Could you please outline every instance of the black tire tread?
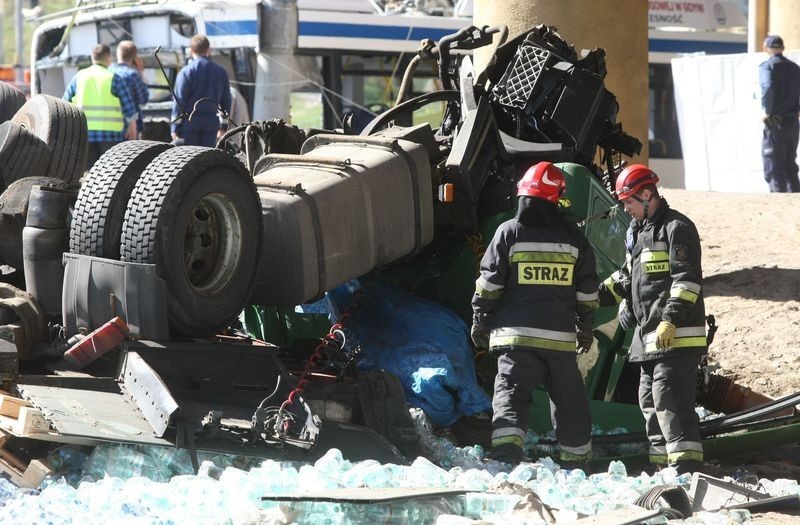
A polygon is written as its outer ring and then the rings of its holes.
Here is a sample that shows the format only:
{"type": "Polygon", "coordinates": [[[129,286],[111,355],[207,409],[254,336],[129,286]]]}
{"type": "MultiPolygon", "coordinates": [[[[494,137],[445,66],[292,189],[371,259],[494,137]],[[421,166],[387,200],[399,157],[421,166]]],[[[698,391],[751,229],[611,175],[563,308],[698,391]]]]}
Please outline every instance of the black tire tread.
{"type": "MultiPolygon", "coordinates": [[[[156,264],[156,272],[164,279],[159,266],[161,257],[160,234],[162,216],[171,218],[172,209],[165,209],[163,204],[179,202],[182,196],[172,191],[174,187],[180,187],[177,181],[189,181],[213,169],[226,169],[231,176],[238,176],[252,185],[252,179],[242,163],[224,151],[197,146],[182,146],[166,150],[151,162],[134,187],[125,215],[120,250],[121,260],[136,263],[156,264]]],[[[191,336],[211,335],[231,321],[243,307],[247,297],[243,296],[236,312],[231,312],[228,319],[214,319],[218,326],[211,326],[205,321],[187,318],[186,312],[196,308],[193,304],[180,303],[170,287],[171,283],[167,282],[170,323],[173,332],[191,336]]],[[[240,298],[234,298],[226,291],[220,293],[226,302],[236,302],[240,298]]],[[[253,206],[259,206],[256,191],[253,185],[253,206]]],[[[257,251],[260,255],[260,240],[257,251]]]]}
{"type": "Polygon", "coordinates": [[[0,123],[0,179],[0,190],[7,188],[11,183],[24,177],[31,177],[46,176],[51,159],[51,153],[48,147],[41,139],[24,127],[12,121],[0,123]]]}
{"type": "Polygon", "coordinates": [[[70,234],[70,252],[74,253],[119,260],[120,256],[120,239],[125,212],[133,187],[150,162],[173,145],[161,142],[136,140],[123,142],[114,146],[101,156],[91,169],[88,177],[83,181],[78,196],[70,234]]]}
{"type": "Polygon", "coordinates": [[[2,123],[12,119],[16,112],[25,104],[26,100],[25,95],[18,89],[14,86],[8,83],[0,81],[0,123],[2,123]]]}
{"type": "Polygon", "coordinates": [[[88,152],[88,132],[85,114],[77,107],[61,99],[47,95],[34,95],[16,114],[12,120],[29,128],[47,144],[52,154],[47,175],[59,178],[70,184],[77,184],[85,169],[88,152]]]}
{"type": "MultiPolygon", "coordinates": [[[[198,159],[210,149],[200,146],[185,146],[166,151],[158,156],[148,167],[142,175],[133,190],[125,215],[121,245],[121,260],[125,261],[151,264],[155,264],[156,236],[161,208],[173,182],[180,176],[190,176],[194,172],[211,166],[207,159],[198,159]]],[[[219,152],[229,159],[225,153],[219,152]]]]}

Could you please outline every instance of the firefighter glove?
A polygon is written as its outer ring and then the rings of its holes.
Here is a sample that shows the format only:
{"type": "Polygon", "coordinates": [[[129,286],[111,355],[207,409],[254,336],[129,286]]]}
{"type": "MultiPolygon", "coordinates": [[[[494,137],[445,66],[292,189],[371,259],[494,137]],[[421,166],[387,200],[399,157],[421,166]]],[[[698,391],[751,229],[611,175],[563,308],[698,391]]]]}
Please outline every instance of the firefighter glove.
{"type": "Polygon", "coordinates": [[[676,326],[672,323],[668,321],[662,321],[658,326],[656,332],[656,348],[660,350],[671,347],[676,331],[676,326]]]}
{"type": "Polygon", "coordinates": [[[581,330],[577,332],[577,341],[576,354],[582,354],[587,352],[591,349],[594,339],[591,329],[587,330],[581,330]]]}
{"type": "Polygon", "coordinates": [[[630,308],[627,299],[623,299],[620,303],[618,309],[618,315],[619,323],[622,329],[626,331],[631,329],[635,327],[636,321],[630,308]]]}
{"type": "Polygon", "coordinates": [[[473,323],[471,328],[470,335],[472,341],[476,348],[487,349],[489,348],[489,335],[491,328],[491,319],[489,315],[485,314],[476,314],[473,319],[473,323]]]}

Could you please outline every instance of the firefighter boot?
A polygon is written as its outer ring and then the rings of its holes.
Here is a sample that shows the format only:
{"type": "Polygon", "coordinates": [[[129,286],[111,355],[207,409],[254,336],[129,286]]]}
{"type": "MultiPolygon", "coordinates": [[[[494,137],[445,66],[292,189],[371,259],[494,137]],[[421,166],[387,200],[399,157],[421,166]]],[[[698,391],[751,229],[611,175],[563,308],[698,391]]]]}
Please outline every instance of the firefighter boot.
{"type": "Polygon", "coordinates": [[[511,465],[518,465],[523,459],[523,449],[518,445],[510,443],[506,443],[504,444],[493,447],[489,453],[489,458],[497,461],[511,465]]]}
{"type": "Polygon", "coordinates": [[[703,462],[698,460],[682,460],[674,463],[669,466],[674,467],[679,475],[684,474],[691,474],[698,471],[702,472],[703,462]]]}
{"type": "Polygon", "coordinates": [[[570,461],[560,460],[559,463],[562,470],[567,471],[577,469],[582,470],[589,477],[592,473],[591,461],[587,459],[582,460],[568,460],[570,461]]]}

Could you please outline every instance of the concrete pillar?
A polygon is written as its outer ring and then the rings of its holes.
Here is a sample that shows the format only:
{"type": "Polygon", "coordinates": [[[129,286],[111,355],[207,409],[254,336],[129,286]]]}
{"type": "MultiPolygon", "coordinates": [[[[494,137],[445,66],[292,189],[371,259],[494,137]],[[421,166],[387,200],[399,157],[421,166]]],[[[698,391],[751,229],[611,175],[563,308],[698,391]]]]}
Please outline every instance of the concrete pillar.
{"type": "Polygon", "coordinates": [[[294,53],[297,44],[298,24],[297,0],[262,0],[260,8],[259,25],[259,52],[257,58],[256,82],[253,113],[252,117],[254,121],[281,118],[288,122],[290,118],[291,82],[296,79],[294,53]]]}
{"type": "Polygon", "coordinates": [[[6,16],[5,13],[5,7],[4,0],[0,0],[0,64],[5,63],[5,52],[4,54],[5,46],[5,40],[4,29],[5,23],[4,21],[6,16]]]}
{"type": "Polygon", "coordinates": [[[22,0],[15,0],[15,56],[16,82],[21,85],[24,81],[24,75],[23,68],[25,52],[24,47],[23,19],[22,14],[22,0]]]}
{"type": "MultiPolygon", "coordinates": [[[[795,0],[769,0],[768,13],[768,24],[767,33],[780,35],[783,39],[786,50],[796,50],[800,49],[800,3],[795,0]]],[[[761,45],[759,45],[759,51],[761,51],[761,45]]]]}
{"type": "MultiPolygon", "coordinates": [[[[559,34],[569,43],[574,45],[579,54],[582,49],[605,48],[607,55],[606,60],[608,72],[605,82],[607,88],[617,97],[620,107],[618,119],[627,133],[636,137],[643,143],[642,154],[635,161],[647,162],[648,122],[648,2],[644,0],[518,0],[475,0],[473,20],[476,26],[504,24],[509,27],[509,38],[540,24],[557,27],[559,34]]],[[[481,69],[486,60],[486,52],[476,54],[477,67],[481,69]]]]}
{"type": "Polygon", "coordinates": [[[769,16],[769,0],[748,0],[748,52],[752,53],[757,52],[762,52],[764,39],[768,32],[769,16]]]}

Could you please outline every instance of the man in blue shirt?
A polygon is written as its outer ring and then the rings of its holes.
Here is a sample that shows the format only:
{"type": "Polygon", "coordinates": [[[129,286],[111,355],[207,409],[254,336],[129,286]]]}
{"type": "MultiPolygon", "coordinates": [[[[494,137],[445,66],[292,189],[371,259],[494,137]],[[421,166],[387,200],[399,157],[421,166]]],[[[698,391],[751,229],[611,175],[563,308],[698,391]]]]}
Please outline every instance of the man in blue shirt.
{"type": "Polygon", "coordinates": [[[762,155],[765,179],[768,183],[771,192],[800,192],[800,183],[796,155],[800,133],[800,125],[798,118],[800,111],[800,66],[783,56],[784,44],[780,36],[766,36],[764,43],[764,51],[768,53],[769,59],[759,65],[759,77],[762,93],[762,103],[764,128],[762,143],[762,155]]]}
{"type": "Polygon", "coordinates": [[[131,140],[136,139],[136,127],[137,111],[129,91],[122,78],[107,69],[112,61],[109,45],[97,44],[92,50],[92,65],[79,71],[70,82],[62,98],[74,104],[83,110],[87,119],[89,149],[87,159],[87,169],[90,169],[100,156],[114,145],[126,139],[131,140]]]}
{"type": "Polygon", "coordinates": [[[191,38],[190,45],[193,61],[181,70],[177,77],[175,88],[175,101],[172,112],[172,136],[174,140],[182,139],[184,145],[196,145],[213,147],[224,128],[221,124],[218,115],[218,108],[228,113],[231,108],[231,97],[229,80],[225,70],[210,60],[210,43],[205,35],[196,35],[191,38]]]}
{"type": "Polygon", "coordinates": [[[143,119],[141,107],[149,101],[149,92],[142,78],[142,63],[137,54],[137,46],[130,40],[120,41],[117,47],[117,63],[112,65],[109,69],[122,78],[125,82],[130,92],[138,114],[137,123],[137,137],[141,136],[143,128],[143,119]]]}

